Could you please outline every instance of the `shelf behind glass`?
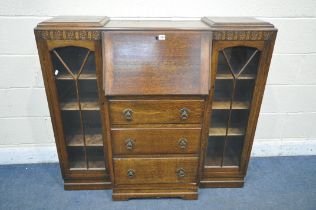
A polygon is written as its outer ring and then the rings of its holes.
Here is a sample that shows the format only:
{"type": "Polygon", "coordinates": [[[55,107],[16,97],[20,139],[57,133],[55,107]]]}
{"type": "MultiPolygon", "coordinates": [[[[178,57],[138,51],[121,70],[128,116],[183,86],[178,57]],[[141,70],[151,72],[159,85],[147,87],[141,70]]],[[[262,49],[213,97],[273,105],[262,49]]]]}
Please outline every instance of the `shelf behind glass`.
{"type": "Polygon", "coordinates": [[[250,103],[247,101],[233,101],[232,106],[232,107],[230,107],[231,102],[229,101],[213,101],[212,105],[212,109],[217,110],[222,110],[220,109],[229,110],[230,108],[234,109],[235,110],[250,109],[249,108],[250,103]]]}
{"type": "MultiPolygon", "coordinates": [[[[221,74],[217,74],[216,79],[219,80],[232,80],[234,78],[232,74],[228,73],[219,73],[221,74]]],[[[256,75],[254,74],[243,74],[239,76],[238,79],[239,80],[252,80],[256,79],[256,75]]]]}
{"type": "Polygon", "coordinates": [[[103,151],[103,147],[88,147],[86,148],[87,156],[87,162],[85,159],[84,151],[84,147],[68,147],[69,165],[70,170],[105,170],[105,163],[103,151]]]}
{"type": "Polygon", "coordinates": [[[205,165],[209,167],[230,168],[239,167],[240,163],[242,149],[244,136],[231,136],[227,137],[221,136],[213,136],[208,138],[207,156],[205,162],[206,160],[205,165]],[[226,148],[225,145],[225,138],[226,140],[226,148]]]}
{"type": "Polygon", "coordinates": [[[228,136],[240,136],[244,135],[244,129],[240,128],[229,128],[227,132],[226,129],[227,131],[226,127],[214,127],[209,129],[209,136],[226,136],[226,131],[228,136]]]}
{"type": "MultiPolygon", "coordinates": [[[[80,80],[96,80],[97,78],[96,79],[96,74],[94,73],[81,73],[79,78],[77,79],[80,80]]],[[[57,80],[73,80],[73,77],[69,74],[59,74],[55,77],[56,79],[57,80]]]]}

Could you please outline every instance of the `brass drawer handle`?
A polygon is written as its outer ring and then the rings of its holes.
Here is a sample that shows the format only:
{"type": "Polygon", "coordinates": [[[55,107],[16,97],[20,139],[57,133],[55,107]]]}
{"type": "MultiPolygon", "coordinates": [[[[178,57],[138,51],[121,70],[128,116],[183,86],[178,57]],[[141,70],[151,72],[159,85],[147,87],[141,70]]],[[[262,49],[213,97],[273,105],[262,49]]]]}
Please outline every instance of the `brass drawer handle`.
{"type": "Polygon", "coordinates": [[[189,110],[187,108],[184,108],[180,109],[180,116],[181,120],[187,120],[189,117],[189,110]]]}
{"type": "Polygon", "coordinates": [[[129,138],[125,140],[125,146],[127,150],[132,150],[135,144],[133,140],[134,139],[129,138]]]}
{"type": "Polygon", "coordinates": [[[128,169],[127,174],[128,178],[134,178],[135,174],[135,171],[132,169],[128,169]]]}
{"type": "Polygon", "coordinates": [[[129,108],[123,110],[123,114],[126,120],[130,121],[133,120],[133,116],[132,113],[133,115],[133,110],[129,108]]]}
{"type": "Polygon", "coordinates": [[[186,138],[180,138],[178,142],[178,146],[179,145],[181,149],[186,149],[188,144],[188,142],[186,138]]]}
{"type": "Polygon", "coordinates": [[[184,178],[186,176],[185,171],[183,168],[179,168],[179,170],[178,168],[176,172],[178,177],[180,178],[184,178]]]}

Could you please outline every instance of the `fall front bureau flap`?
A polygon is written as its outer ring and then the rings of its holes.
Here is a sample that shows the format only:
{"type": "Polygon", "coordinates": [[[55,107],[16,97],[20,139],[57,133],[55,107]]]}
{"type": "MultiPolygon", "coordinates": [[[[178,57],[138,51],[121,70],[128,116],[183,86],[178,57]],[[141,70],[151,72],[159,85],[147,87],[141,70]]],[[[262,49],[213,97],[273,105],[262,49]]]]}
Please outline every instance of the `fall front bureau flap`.
{"type": "Polygon", "coordinates": [[[209,32],[193,31],[108,31],[103,33],[104,79],[105,95],[202,95],[207,95],[209,87],[209,32]]]}

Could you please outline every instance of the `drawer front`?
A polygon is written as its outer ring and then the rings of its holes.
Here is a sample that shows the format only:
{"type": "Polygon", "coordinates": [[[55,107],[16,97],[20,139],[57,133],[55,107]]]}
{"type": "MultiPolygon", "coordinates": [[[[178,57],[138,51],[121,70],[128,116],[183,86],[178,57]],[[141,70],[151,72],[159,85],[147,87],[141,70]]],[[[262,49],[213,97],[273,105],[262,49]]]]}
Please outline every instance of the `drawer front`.
{"type": "Polygon", "coordinates": [[[170,157],[168,158],[114,158],[114,164],[115,184],[136,184],[153,183],[151,184],[160,183],[196,183],[197,172],[198,166],[198,157],[186,157],[178,158],[170,157]]]}
{"type": "Polygon", "coordinates": [[[166,123],[189,123],[194,124],[201,123],[202,119],[202,114],[204,106],[204,101],[202,100],[140,100],[110,100],[110,118],[112,124],[143,124],[166,123]]]}
{"type": "Polygon", "coordinates": [[[112,129],[111,132],[113,153],[115,155],[152,154],[167,154],[174,153],[179,154],[183,153],[192,154],[197,154],[199,150],[200,142],[200,138],[201,128],[132,128],[129,129],[125,128],[119,128],[117,129],[112,129]]]}

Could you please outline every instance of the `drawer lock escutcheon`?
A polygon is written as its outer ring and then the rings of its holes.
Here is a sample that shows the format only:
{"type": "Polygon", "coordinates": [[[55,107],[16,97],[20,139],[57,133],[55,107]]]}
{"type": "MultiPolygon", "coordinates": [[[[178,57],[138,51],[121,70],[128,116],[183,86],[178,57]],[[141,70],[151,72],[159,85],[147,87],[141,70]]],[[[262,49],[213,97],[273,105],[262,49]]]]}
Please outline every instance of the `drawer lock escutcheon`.
{"type": "Polygon", "coordinates": [[[125,140],[125,146],[127,150],[132,150],[133,149],[135,144],[133,139],[129,138],[125,140]]]}
{"type": "Polygon", "coordinates": [[[123,114],[126,120],[130,121],[133,120],[133,110],[129,108],[123,110],[123,114]]]}
{"type": "Polygon", "coordinates": [[[134,178],[135,176],[135,171],[132,169],[128,169],[127,174],[128,178],[134,178]]]}
{"type": "Polygon", "coordinates": [[[176,172],[178,177],[180,178],[184,178],[186,176],[185,171],[183,168],[179,168],[176,172]]]}
{"type": "Polygon", "coordinates": [[[186,149],[188,144],[188,142],[186,138],[180,138],[178,142],[178,146],[179,145],[181,149],[186,149]]]}
{"type": "Polygon", "coordinates": [[[184,108],[180,109],[180,116],[181,120],[187,120],[189,117],[189,110],[187,108],[184,108]]]}

